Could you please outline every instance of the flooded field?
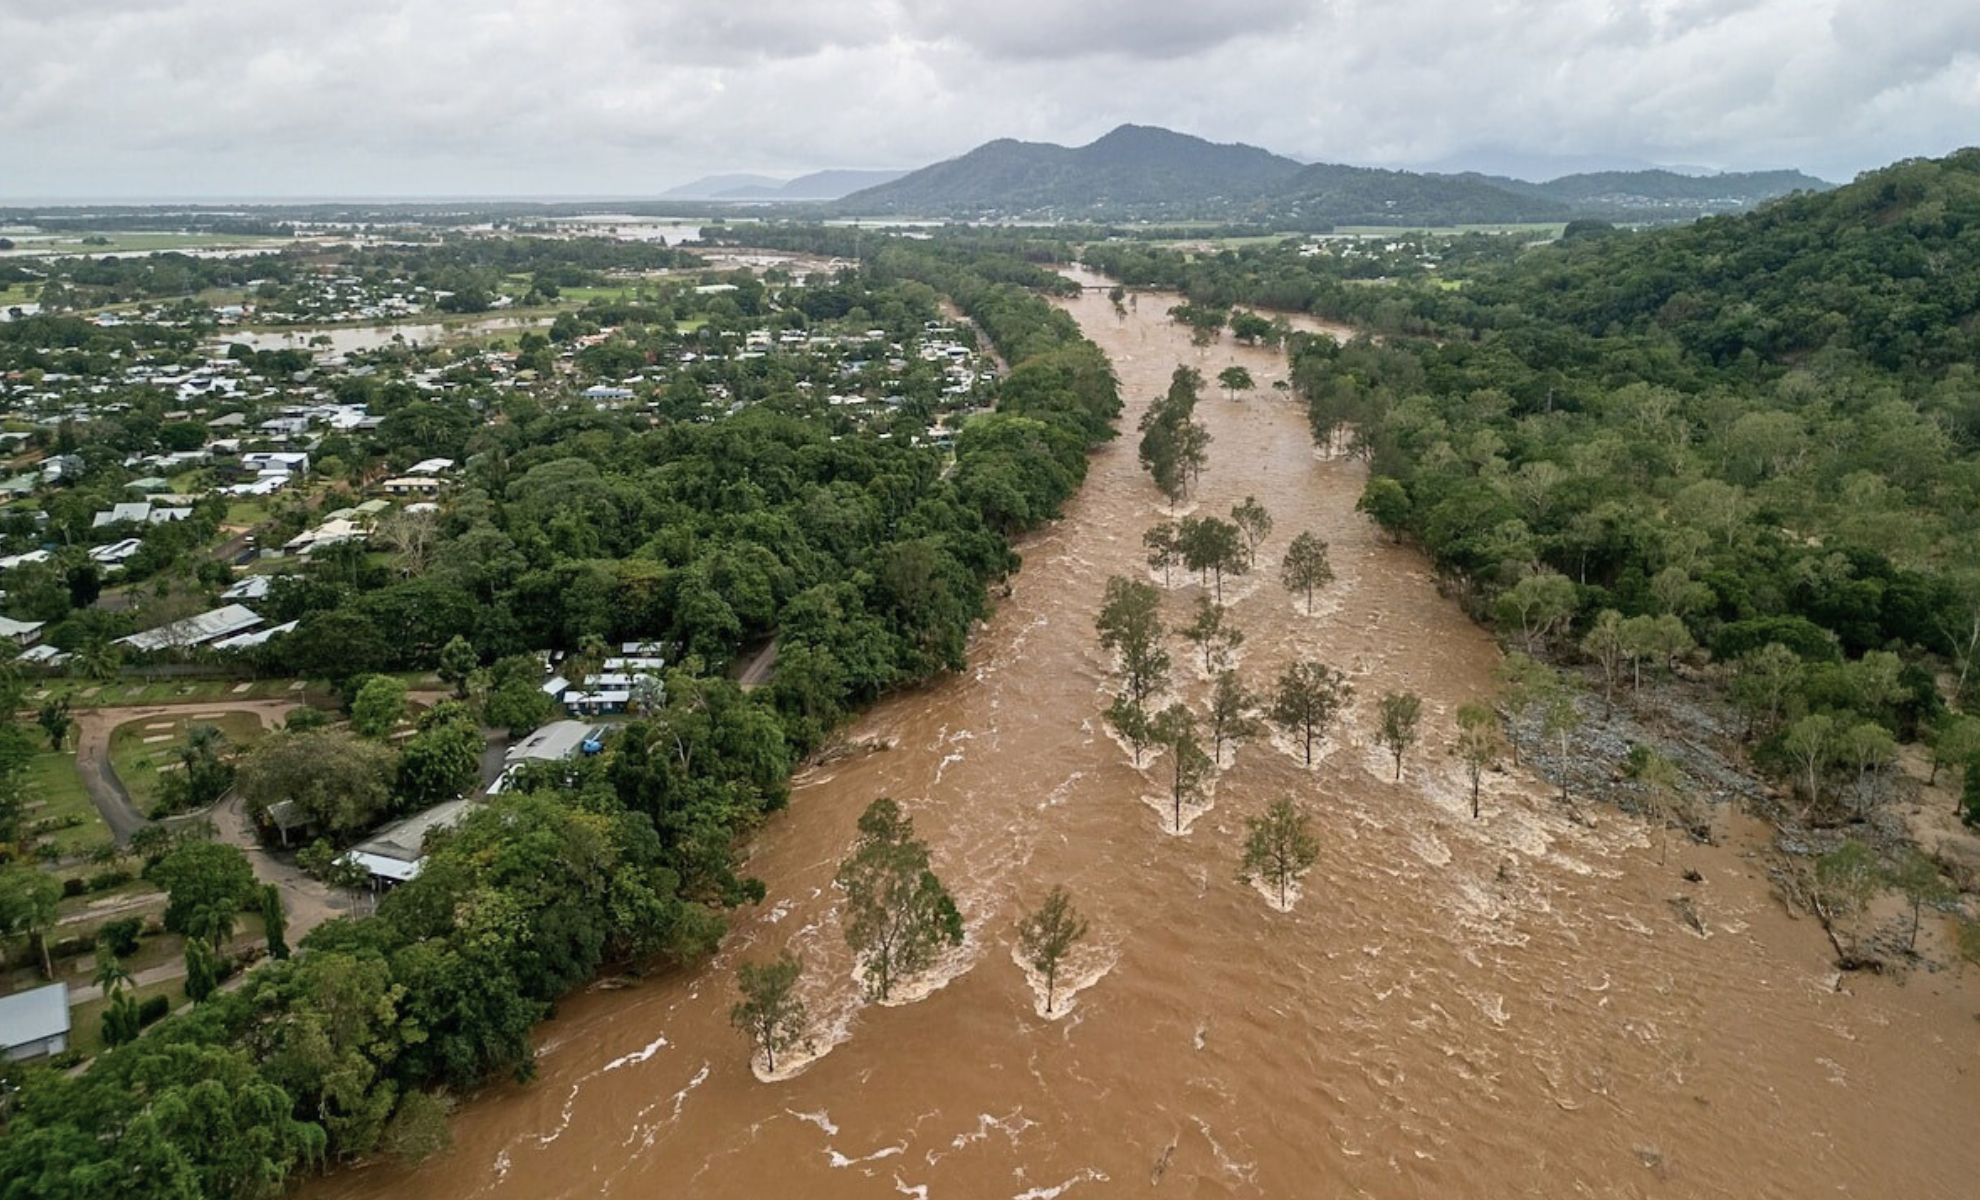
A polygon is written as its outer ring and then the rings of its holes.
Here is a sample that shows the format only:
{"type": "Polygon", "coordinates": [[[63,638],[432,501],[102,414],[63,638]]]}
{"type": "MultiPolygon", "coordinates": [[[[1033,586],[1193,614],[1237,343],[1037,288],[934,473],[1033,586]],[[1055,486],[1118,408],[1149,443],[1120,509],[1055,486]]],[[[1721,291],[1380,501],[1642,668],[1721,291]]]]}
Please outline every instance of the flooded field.
{"type": "MultiPolygon", "coordinates": [[[[1214,436],[1197,510],[1218,513],[1254,494],[1276,518],[1257,576],[1226,582],[1225,597],[1247,635],[1237,669],[1260,689],[1290,660],[1313,657],[1347,671],[1357,694],[1314,769],[1265,739],[1243,746],[1184,835],[1170,835],[1144,797],[1161,792],[1161,762],[1137,772],[1098,717],[1115,685],[1092,625],[1108,575],[1146,576],[1140,534],[1165,514],[1127,435],[1101,451],[1064,520],[1027,541],[1024,570],[973,647],[969,672],[877,706],[851,734],[890,747],[807,772],[749,863],[770,890],[706,969],[571,998],[540,1032],[539,1077],[470,1099],[454,1119],[455,1149],[418,1170],[376,1166],[313,1185],[312,1197],[1008,1197],[1017,1200],[1132,1194],[1265,1197],[1949,1197],[1969,1195],[1980,1174],[1980,988],[1948,971],[1834,985],[1822,934],[1771,899],[1758,862],[1731,848],[1682,846],[1662,868],[1647,828],[1612,812],[1574,825],[1525,774],[1492,775],[1479,821],[1450,748],[1452,711],[1488,690],[1496,649],[1436,588],[1421,556],[1389,544],[1354,511],[1364,468],[1316,455],[1298,405],[1268,387],[1285,369],[1276,352],[1220,345],[1198,350],[1151,295],[1123,318],[1094,291],[1068,306],[1114,360],[1129,401],[1125,431],[1179,363],[1249,366],[1261,387],[1235,402],[1211,387],[1198,411],[1214,436]],[[864,805],[881,794],[906,805],[966,916],[968,941],[907,1003],[862,1004],[829,882],[864,805]],[[791,947],[805,957],[815,1056],[778,1082],[759,1081],[727,1019],[735,963],[791,947]],[[1016,916],[1055,883],[1068,885],[1095,932],[1065,1012],[1045,1020],[1012,950],[1016,916]],[[1288,794],[1313,808],[1321,858],[1289,913],[1235,879],[1243,817],[1288,794]],[[1377,699],[1395,688],[1423,694],[1427,735],[1399,782],[1370,738],[1377,699]],[[1310,617],[1273,579],[1279,553],[1303,529],[1327,539],[1339,578],[1310,617]],[[1702,936],[1672,912],[1680,895],[1697,906],[1702,936]]],[[[1209,688],[1177,641],[1177,690],[1199,709],[1209,688]]],[[[1179,579],[1166,601],[1172,626],[1185,620],[1196,590],[1179,579]]]]}
{"type": "Polygon", "coordinates": [[[222,330],[213,340],[220,348],[237,342],[256,350],[301,349],[328,356],[383,347],[400,341],[408,345],[426,345],[494,335],[515,335],[532,330],[548,329],[550,319],[537,314],[521,315],[500,315],[453,321],[416,321],[367,325],[301,326],[292,329],[222,330]]]}

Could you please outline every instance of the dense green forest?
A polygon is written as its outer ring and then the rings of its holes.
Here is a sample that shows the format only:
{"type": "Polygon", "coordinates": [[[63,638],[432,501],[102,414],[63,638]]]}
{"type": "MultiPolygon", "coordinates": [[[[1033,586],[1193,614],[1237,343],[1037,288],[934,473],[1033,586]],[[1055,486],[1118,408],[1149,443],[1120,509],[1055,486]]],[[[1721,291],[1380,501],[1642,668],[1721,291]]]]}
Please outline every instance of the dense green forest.
{"type": "MultiPolygon", "coordinates": [[[[660,703],[617,734],[605,756],[528,775],[432,845],[420,875],[383,898],[375,916],[319,926],[298,957],[271,962],[73,1075],[46,1068],[11,1069],[0,1155],[0,1198],[267,1196],[310,1169],[383,1151],[420,1154],[445,1136],[437,1089],[461,1091],[496,1075],[530,1073],[530,1029],[564,993],[606,966],[690,961],[720,937],[723,907],[762,895],[737,869],[737,842],[784,801],[791,766],[850,711],[882,692],[961,665],[969,628],[985,612],[987,584],[1018,565],[1009,537],[1054,515],[1083,479],[1088,450],[1110,435],[1120,401],[1106,358],[1031,288],[1056,282],[1036,265],[961,245],[879,247],[866,268],[834,282],[852,312],[933,318],[937,292],[953,299],[989,336],[1009,366],[992,412],[972,417],[949,453],[872,434],[838,435],[807,401],[777,394],[714,421],[629,422],[612,413],[517,408],[465,440],[470,485],[449,507],[429,568],[409,579],[390,578],[358,554],[328,555],[271,598],[300,627],[268,647],[283,669],[340,679],[387,666],[433,667],[456,636],[496,663],[494,685],[534,693],[541,674],[516,652],[550,645],[589,655],[608,638],[666,638],[683,646],[660,703]],[[774,684],[747,694],[724,673],[737,648],[774,637],[780,650],[774,684]]],[[[251,903],[230,848],[196,843],[151,847],[153,876],[167,880],[174,928],[224,929],[251,903]]],[[[459,724],[461,707],[444,703],[422,717],[422,738],[459,724]]]]}
{"type": "Polygon", "coordinates": [[[1326,230],[1338,225],[1438,225],[1566,220],[1582,214],[1655,221],[1742,209],[1799,189],[1822,190],[1824,182],[1792,170],[1696,177],[1655,170],[1572,175],[1541,183],[1470,173],[1456,175],[1299,161],[1246,144],[1221,144],[1159,128],[1126,124],[1082,147],[999,139],[846,197],[833,206],[842,214],[982,217],[1032,216],[1066,220],[1241,220],[1272,229],[1326,230]]]}
{"type": "Polygon", "coordinates": [[[1290,306],[1379,329],[1386,340],[1294,338],[1296,381],[1323,443],[1345,436],[1374,469],[1363,506],[1388,529],[1422,543],[1455,593],[1525,646],[1576,656],[1610,611],[1631,624],[1631,658],[1659,664],[1701,646],[1749,713],[1760,756],[1784,765],[1805,751],[1821,761],[1802,791],[1821,793],[1823,770],[1845,768],[1851,730],[1966,743],[1970,729],[1945,713],[1937,678],[1962,695],[1980,682],[1971,665],[1980,641],[1980,417],[1980,150],[1941,160],[1903,162],[1831,193],[1786,199],[1758,213],[1636,235],[1586,222],[1547,245],[1451,243],[1434,267],[1371,284],[1347,278],[1342,259],[1280,246],[1196,257],[1119,242],[1087,247],[1084,260],[1134,282],[1184,289],[1194,310],[1290,306]]]}

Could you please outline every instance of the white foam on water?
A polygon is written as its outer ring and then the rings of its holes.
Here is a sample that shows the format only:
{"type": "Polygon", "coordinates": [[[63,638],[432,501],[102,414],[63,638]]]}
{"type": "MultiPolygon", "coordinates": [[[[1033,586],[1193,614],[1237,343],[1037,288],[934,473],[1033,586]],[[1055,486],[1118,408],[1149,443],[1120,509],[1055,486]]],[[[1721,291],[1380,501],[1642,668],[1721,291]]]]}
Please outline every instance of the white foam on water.
{"type": "Polygon", "coordinates": [[[829,1136],[835,1136],[839,1131],[838,1125],[832,1121],[828,1110],[821,1110],[817,1112],[801,1112],[786,1108],[786,1113],[800,1121],[813,1125],[829,1136]]]}
{"type": "Polygon", "coordinates": [[[897,1145],[884,1147],[860,1157],[849,1157],[834,1148],[827,1147],[825,1152],[832,1167],[842,1169],[904,1155],[906,1148],[906,1143],[897,1145]]]}
{"type": "Polygon", "coordinates": [[[1109,1182],[1109,1176],[1095,1168],[1086,1168],[1075,1175],[1055,1185],[1033,1188],[1013,1195],[1011,1200],[1055,1200],[1069,1190],[1078,1184],[1088,1182],[1109,1182]]]}
{"type": "Polygon", "coordinates": [[[1180,827],[1176,821],[1176,806],[1172,794],[1167,792],[1158,794],[1142,793],[1140,800],[1158,815],[1160,828],[1164,834],[1174,837],[1187,836],[1196,821],[1215,809],[1215,779],[1203,784],[1202,801],[1194,804],[1186,802],[1181,806],[1180,827]]]}
{"type": "Polygon", "coordinates": [[[628,1066],[646,1062],[656,1053],[671,1044],[663,1033],[640,1049],[621,1056],[610,1061],[603,1066],[600,1073],[609,1072],[628,1066]]]}
{"type": "Polygon", "coordinates": [[[1044,975],[1024,959],[1017,943],[1013,941],[1010,948],[1011,961],[1022,971],[1033,996],[1035,1014],[1042,1019],[1054,1021],[1064,1018],[1074,1010],[1077,994],[1095,985],[1110,972],[1119,960],[1118,948],[1112,945],[1076,947],[1060,965],[1051,1012],[1046,1011],[1047,988],[1044,975]]]}
{"type": "Polygon", "coordinates": [[[1303,889],[1298,881],[1289,882],[1285,890],[1285,897],[1282,904],[1278,888],[1260,876],[1248,880],[1249,886],[1263,898],[1268,907],[1279,913],[1290,913],[1297,904],[1302,894],[1303,889]]]}

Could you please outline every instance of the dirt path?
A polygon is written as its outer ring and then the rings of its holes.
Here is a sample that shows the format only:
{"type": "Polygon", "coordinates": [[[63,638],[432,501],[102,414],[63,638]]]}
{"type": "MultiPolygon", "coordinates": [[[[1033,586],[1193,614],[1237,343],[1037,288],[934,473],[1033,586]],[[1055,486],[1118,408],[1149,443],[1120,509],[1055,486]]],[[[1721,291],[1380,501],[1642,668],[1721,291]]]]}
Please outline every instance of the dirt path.
{"type": "MultiPolygon", "coordinates": [[[[256,716],[265,728],[274,729],[299,703],[287,700],[246,700],[237,702],[211,701],[196,705],[180,704],[81,709],[75,711],[77,766],[87,790],[120,846],[128,845],[131,835],[152,821],[139,812],[112,767],[108,750],[114,730],[132,721],[243,712],[256,716]]],[[[238,794],[230,792],[219,804],[201,814],[188,814],[185,820],[202,815],[212,821],[219,840],[243,850],[261,882],[274,885],[281,891],[288,922],[288,940],[293,944],[322,922],[351,910],[351,898],[310,877],[291,863],[270,854],[261,842],[238,794]]]]}

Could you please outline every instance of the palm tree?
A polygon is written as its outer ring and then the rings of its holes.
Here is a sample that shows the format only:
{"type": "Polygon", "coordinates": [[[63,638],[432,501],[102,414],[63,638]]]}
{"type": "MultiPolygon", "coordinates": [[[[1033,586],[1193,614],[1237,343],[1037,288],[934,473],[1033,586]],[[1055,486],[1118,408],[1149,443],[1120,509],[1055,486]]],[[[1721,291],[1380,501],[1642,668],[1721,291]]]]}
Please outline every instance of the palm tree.
{"type": "Polygon", "coordinates": [[[133,982],[133,977],[109,946],[100,944],[96,947],[96,964],[93,980],[106,998],[133,982]]]}

